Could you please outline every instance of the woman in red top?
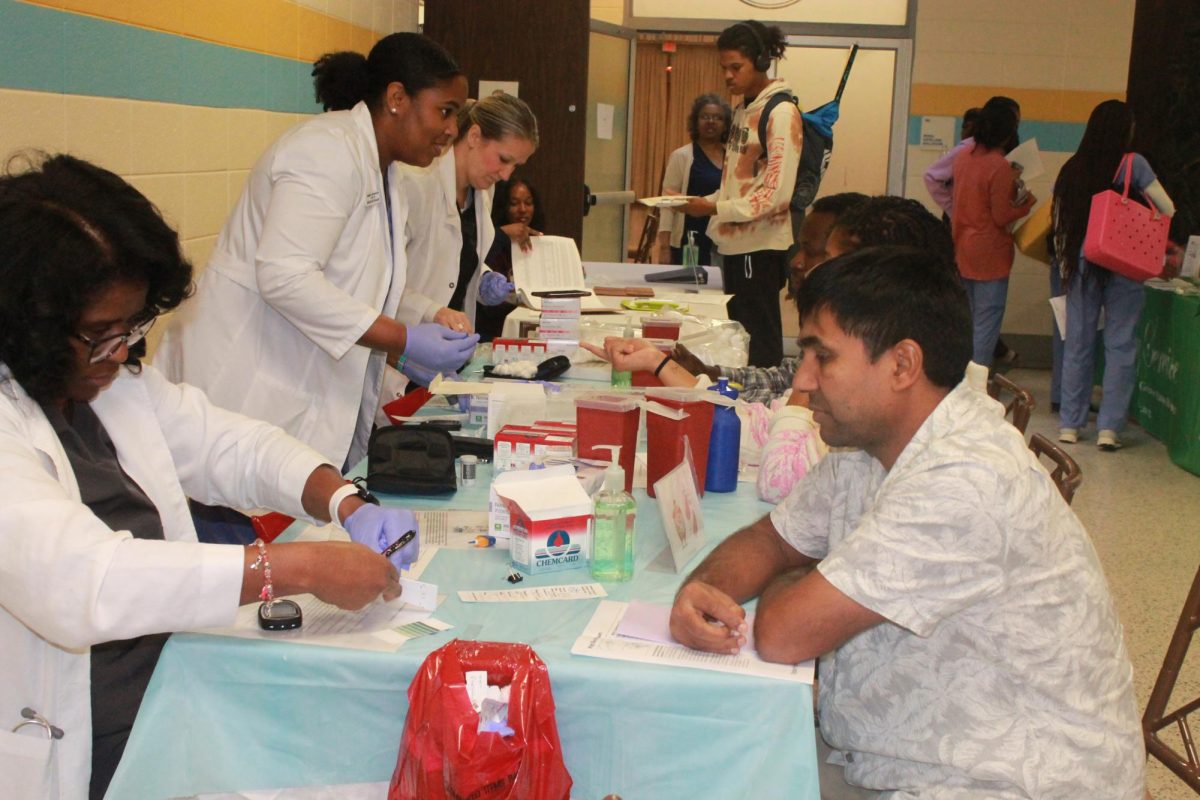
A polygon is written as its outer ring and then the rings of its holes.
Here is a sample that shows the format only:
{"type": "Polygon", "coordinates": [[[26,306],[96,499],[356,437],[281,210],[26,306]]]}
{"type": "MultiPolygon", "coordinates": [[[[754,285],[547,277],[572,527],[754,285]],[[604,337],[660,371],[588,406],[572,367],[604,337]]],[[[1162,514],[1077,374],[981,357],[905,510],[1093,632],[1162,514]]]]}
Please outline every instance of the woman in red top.
{"type": "Polygon", "coordinates": [[[974,133],[975,145],[957,158],[954,165],[952,229],[957,263],[970,302],[973,324],[973,361],[991,367],[1006,303],[1008,283],[1014,256],[1013,240],[1008,228],[1011,223],[1027,215],[1037,199],[1018,182],[1018,174],[1005,158],[1006,148],[1015,137],[1018,119],[1010,105],[990,102],[981,111],[974,133]]]}

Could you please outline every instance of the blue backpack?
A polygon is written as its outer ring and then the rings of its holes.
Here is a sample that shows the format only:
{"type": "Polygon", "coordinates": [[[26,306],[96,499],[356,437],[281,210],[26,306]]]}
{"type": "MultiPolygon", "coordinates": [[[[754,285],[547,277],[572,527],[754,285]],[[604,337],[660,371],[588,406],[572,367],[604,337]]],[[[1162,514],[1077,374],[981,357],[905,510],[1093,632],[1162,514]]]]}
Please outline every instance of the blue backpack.
{"type": "MultiPolygon", "coordinates": [[[[810,112],[801,112],[802,122],[802,147],[792,196],[789,207],[794,212],[803,213],[816,197],[822,179],[829,165],[833,144],[833,126],[840,115],[840,100],[859,47],[856,43],[852,48],[834,99],[810,112]]],[[[765,157],[768,119],[775,107],[784,102],[790,102],[799,107],[798,98],[790,92],[778,92],[770,97],[758,121],[758,135],[765,157]]]]}

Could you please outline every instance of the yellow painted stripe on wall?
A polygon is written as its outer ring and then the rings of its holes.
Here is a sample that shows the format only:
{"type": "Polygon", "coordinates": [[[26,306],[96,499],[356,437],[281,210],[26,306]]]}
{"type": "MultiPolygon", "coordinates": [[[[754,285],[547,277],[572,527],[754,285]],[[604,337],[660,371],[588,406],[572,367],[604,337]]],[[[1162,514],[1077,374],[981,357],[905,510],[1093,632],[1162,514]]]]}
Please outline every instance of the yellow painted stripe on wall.
{"type": "Polygon", "coordinates": [[[367,53],[381,34],[288,0],[22,0],[32,4],[85,15],[260,53],[311,62],[326,52],[345,50],[367,53]]]}
{"type": "Polygon", "coordinates": [[[1011,97],[1020,102],[1023,119],[1085,123],[1094,107],[1102,101],[1112,99],[1125,100],[1125,92],[1104,92],[1077,90],[1035,89],[1011,87],[943,85],[915,83],[911,89],[910,114],[925,116],[960,116],[968,108],[982,105],[990,96],[1001,95],[1011,97]]]}

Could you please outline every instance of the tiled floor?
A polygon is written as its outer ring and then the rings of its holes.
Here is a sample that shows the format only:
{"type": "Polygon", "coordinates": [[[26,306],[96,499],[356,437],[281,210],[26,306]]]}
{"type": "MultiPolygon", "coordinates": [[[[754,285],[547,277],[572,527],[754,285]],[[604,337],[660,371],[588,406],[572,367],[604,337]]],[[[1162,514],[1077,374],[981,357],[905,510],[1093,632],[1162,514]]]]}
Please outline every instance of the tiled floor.
{"type": "MultiPolygon", "coordinates": [[[[1094,427],[1087,430],[1078,445],[1062,445],[1080,465],[1084,478],[1072,505],[1092,537],[1103,564],[1123,624],[1134,669],[1139,708],[1144,709],[1200,559],[1200,478],[1173,465],[1163,445],[1131,423],[1122,437],[1125,447],[1114,454],[1096,449],[1094,427]]],[[[1056,439],[1058,416],[1049,412],[1049,371],[1015,369],[1008,377],[1034,393],[1037,404],[1028,430],[1056,439]]],[[[1198,795],[1154,758],[1148,765],[1148,786],[1155,800],[1194,800],[1198,795]]],[[[1200,695],[1200,640],[1184,663],[1169,711],[1200,695]]],[[[1200,719],[1193,719],[1194,735],[1200,735],[1200,719]]]]}

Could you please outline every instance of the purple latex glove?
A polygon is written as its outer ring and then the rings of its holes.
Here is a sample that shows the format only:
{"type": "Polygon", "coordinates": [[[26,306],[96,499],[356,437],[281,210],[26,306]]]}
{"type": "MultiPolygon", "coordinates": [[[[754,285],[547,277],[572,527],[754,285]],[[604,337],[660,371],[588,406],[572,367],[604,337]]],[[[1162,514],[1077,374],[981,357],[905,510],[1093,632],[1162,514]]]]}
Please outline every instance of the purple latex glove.
{"type": "Polygon", "coordinates": [[[501,273],[493,271],[485,271],[481,277],[479,288],[479,299],[482,304],[491,306],[503,303],[514,290],[514,285],[501,273]]]}
{"type": "MultiPolygon", "coordinates": [[[[400,370],[403,374],[418,385],[428,387],[438,373],[412,361],[408,361],[400,370]]],[[[470,403],[470,394],[448,395],[448,399],[455,398],[460,412],[467,413],[470,403]]],[[[455,372],[443,373],[443,379],[449,381],[460,381],[461,379],[455,372]]]]}
{"type": "Polygon", "coordinates": [[[455,371],[470,358],[479,339],[479,334],[452,330],[436,323],[424,323],[416,326],[409,326],[407,330],[407,342],[404,354],[410,360],[419,362],[431,369],[445,373],[455,371]]]}
{"type": "MultiPolygon", "coordinates": [[[[400,368],[400,372],[407,377],[413,382],[421,386],[428,387],[439,371],[430,369],[416,362],[409,360],[400,368]]],[[[452,380],[455,373],[452,372],[448,374],[443,374],[444,378],[452,380]]]]}
{"type": "MultiPolygon", "coordinates": [[[[353,541],[365,545],[376,552],[383,552],[408,532],[419,533],[417,520],[412,512],[404,509],[385,507],[367,503],[360,507],[344,520],[343,526],[353,541]]],[[[407,569],[419,556],[419,535],[414,535],[410,541],[390,556],[391,561],[399,570],[407,569]]]]}

